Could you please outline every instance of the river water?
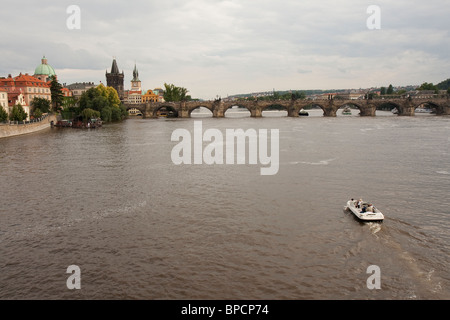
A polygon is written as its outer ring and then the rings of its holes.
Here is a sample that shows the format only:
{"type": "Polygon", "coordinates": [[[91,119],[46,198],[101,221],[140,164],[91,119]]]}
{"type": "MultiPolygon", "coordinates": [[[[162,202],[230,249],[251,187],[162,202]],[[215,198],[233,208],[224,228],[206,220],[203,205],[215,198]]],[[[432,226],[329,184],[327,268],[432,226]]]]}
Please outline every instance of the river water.
{"type": "Polygon", "coordinates": [[[428,115],[401,118],[380,110],[375,117],[343,116],[324,118],[319,110],[312,110],[309,117],[289,118],[282,112],[265,113],[263,119],[245,117],[246,113],[235,110],[220,119],[205,117],[202,112],[191,114],[198,119],[131,119],[92,130],[50,128],[36,134],[0,139],[0,299],[330,299],[449,299],[450,221],[450,118],[428,115]],[[279,172],[275,175],[260,175],[261,164],[219,165],[174,165],[170,152],[177,143],[170,140],[175,129],[194,130],[194,121],[202,121],[203,130],[213,128],[225,133],[227,129],[279,129],[279,172]],[[349,198],[362,198],[375,204],[386,216],[383,223],[361,223],[343,209],[349,198]],[[81,290],[69,290],[65,282],[72,274],[65,272],[70,265],[77,265],[81,272],[81,290]],[[367,283],[372,274],[367,268],[374,265],[380,267],[376,277],[381,289],[370,289],[367,283]]]}

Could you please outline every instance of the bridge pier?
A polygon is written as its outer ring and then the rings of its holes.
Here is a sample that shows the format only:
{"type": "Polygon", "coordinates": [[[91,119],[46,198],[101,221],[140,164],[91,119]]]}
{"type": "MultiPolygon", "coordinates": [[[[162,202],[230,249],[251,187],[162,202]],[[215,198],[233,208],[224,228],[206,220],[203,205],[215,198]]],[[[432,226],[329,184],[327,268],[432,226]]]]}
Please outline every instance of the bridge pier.
{"type": "Polygon", "coordinates": [[[214,109],[213,112],[213,117],[216,118],[221,118],[225,117],[225,115],[223,111],[224,110],[222,110],[218,108],[219,109],[214,109]]]}
{"type": "Polygon", "coordinates": [[[256,107],[251,109],[250,108],[251,117],[262,117],[262,112],[260,108],[256,107]]]}
{"type": "Polygon", "coordinates": [[[450,115],[450,103],[449,103],[446,105],[442,106],[441,111],[442,112],[438,114],[441,115],[450,115]]]}
{"type": "Polygon", "coordinates": [[[225,117],[225,108],[224,104],[221,99],[220,101],[215,101],[213,104],[213,117],[216,118],[221,118],[225,117]]]}
{"type": "Polygon", "coordinates": [[[299,108],[296,108],[295,102],[293,99],[287,108],[288,116],[289,117],[299,117],[299,108]]]}
{"type": "Polygon", "coordinates": [[[376,114],[376,106],[374,105],[369,105],[369,104],[367,105],[359,108],[360,110],[360,116],[375,116],[376,114]]]}
{"type": "Polygon", "coordinates": [[[188,108],[186,107],[186,103],[187,102],[183,101],[179,103],[181,104],[180,105],[178,113],[178,118],[189,118],[190,116],[188,108]]]}
{"type": "Polygon", "coordinates": [[[337,109],[337,107],[335,107],[333,100],[329,100],[329,101],[328,105],[323,107],[323,116],[326,117],[336,117],[337,109]]]}
{"type": "Polygon", "coordinates": [[[146,110],[141,114],[143,115],[143,119],[151,118],[155,118],[154,117],[151,113],[146,110]]]}
{"type": "Polygon", "coordinates": [[[288,117],[299,117],[299,110],[298,112],[295,108],[291,108],[289,109],[288,110],[288,117]]]}
{"type": "Polygon", "coordinates": [[[413,116],[415,115],[415,111],[414,113],[415,108],[413,107],[403,107],[403,109],[402,107],[400,111],[399,109],[398,115],[401,116],[413,116]]]}
{"type": "Polygon", "coordinates": [[[414,116],[415,114],[415,108],[413,104],[409,101],[407,100],[401,105],[398,111],[398,115],[401,116],[414,116]]]}

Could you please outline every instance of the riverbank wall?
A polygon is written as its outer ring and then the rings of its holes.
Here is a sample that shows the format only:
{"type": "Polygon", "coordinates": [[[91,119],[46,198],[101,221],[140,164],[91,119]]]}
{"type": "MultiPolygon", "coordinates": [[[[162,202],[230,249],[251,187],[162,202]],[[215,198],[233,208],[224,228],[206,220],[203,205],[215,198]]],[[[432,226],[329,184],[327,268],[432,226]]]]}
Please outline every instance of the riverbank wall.
{"type": "Polygon", "coordinates": [[[0,139],[2,138],[20,135],[32,133],[51,127],[51,121],[56,124],[57,120],[56,115],[49,115],[44,117],[39,121],[32,122],[28,123],[15,123],[11,122],[5,123],[0,123],[0,139]]]}

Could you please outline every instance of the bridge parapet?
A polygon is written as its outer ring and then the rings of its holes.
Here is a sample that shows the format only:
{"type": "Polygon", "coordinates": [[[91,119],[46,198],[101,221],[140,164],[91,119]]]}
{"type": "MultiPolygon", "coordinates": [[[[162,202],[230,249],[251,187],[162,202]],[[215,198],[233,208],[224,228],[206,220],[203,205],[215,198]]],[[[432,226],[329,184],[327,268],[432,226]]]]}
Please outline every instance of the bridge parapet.
{"type": "Polygon", "coordinates": [[[149,102],[141,104],[126,104],[127,109],[135,108],[141,111],[145,118],[156,118],[158,110],[164,107],[174,111],[179,118],[189,118],[192,111],[200,107],[204,107],[208,109],[212,112],[213,117],[225,117],[225,113],[230,107],[237,106],[245,107],[250,113],[252,117],[262,117],[262,112],[270,106],[277,105],[284,107],[287,111],[289,117],[298,117],[301,109],[312,105],[319,106],[323,111],[323,115],[327,117],[335,117],[338,110],[342,107],[348,105],[356,106],[360,111],[360,116],[375,116],[376,109],[384,104],[390,104],[396,107],[399,111],[399,115],[413,116],[415,108],[423,104],[430,104],[434,106],[437,114],[450,115],[450,95],[422,95],[418,96],[388,98],[364,99],[316,99],[278,100],[230,101],[225,101],[221,100],[209,101],[169,102],[149,102]]]}

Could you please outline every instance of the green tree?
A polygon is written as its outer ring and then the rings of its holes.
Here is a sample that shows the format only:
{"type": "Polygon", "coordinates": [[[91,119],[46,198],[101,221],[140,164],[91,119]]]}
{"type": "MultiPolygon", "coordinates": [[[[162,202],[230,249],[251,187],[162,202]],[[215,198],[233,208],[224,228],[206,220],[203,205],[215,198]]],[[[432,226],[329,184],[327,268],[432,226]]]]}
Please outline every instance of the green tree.
{"type": "MultiPolygon", "coordinates": [[[[107,97],[109,105],[110,106],[114,108],[119,108],[121,104],[121,102],[117,92],[113,87],[106,87],[106,91],[104,94],[107,97]]],[[[105,88],[104,86],[100,86],[104,88],[105,88]]]]}
{"type": "Polygon", "coordinates": [[[450,89],[450,79],[446,79],[448,80],[445,80],[441,82],[436,85],[437,89],[443,90],[447,90],[450,89]]]}
{"type": "Polygon", "coordinates": [[[380,95],[386,95],[386,87],[381,87],[380,90],[380,95]]]}
{"type": "Polygon", "coordinates": [[[187,99],[187,95],[188,91],[187,89],[182,87],[178,87],[173,84],[170,84],[164,83],[165,88],[163,96],[165,101],[171,102],[175,102],[186,101],[187,99]]]}
{"type": "Polygon", "coordinates": [[[85,122],[92,118],[99,118],[100,116],[100,112],[89,108],[85,108],[81,113],[81,116],[83,120],[85,122]]]}
{"type": "Polygon", "coordinates": [[[370,93],[365,94],[365,99],[372,100],[375,95],[376,94],[372,92],[368,92],[370,93]]]}
{"type": "Polygon", "coordinates": [[[61,107],[65,110],[71,110],[76,107],[77,100],[75,97],[71,96],[64,96],[62,100],[61,107]]]}
{"type": "Polygon", "coordinates": [[[106,87],[101,84],[99,86],[91,88],[84,92],[80,98],[79,103],[79,109],[82,113],[86,109],[94,110],[99,112],[99,116],[101,115],[102,119],[106,122],[123,120],[127,115],[126,108],[122,105],[117,92],[114,88],[110,87],[106,87]]]}
{"type": "Polygon", "coordinates": [[[386,94],[390,95],[393,94],[393,88],[392,84],[390,84],[386,92],[386,94]]]}
{"type": "Polygon", "coordinates": [[[57,80],[55,76],[50,76],[51,81],[50,86],[52,105],[53,103],[53,111],[57,111],[61,104],[64,96],[62,92],[62,86],[57,80]]]}
{"type": "Polygon", "coordinates": [[[416,89],[419,90],[432,90],[436,93],[439,93],[439,90],[437,86],[436,86],[432,83],[423,82],[421,86],[416,89]]]}
{"type": "Polygon", "coordinates": [[[31,102],[30,104],[33,110],[38,108],[44,113],[50,112],[49,111],[51,107],[51,102],[47,99],[43,98],[35,97],[31,102]]]}
{"type": "Polygon", "coordinates": [[[417,90],[436,90],[437,88],[433,83],[429,83],[425,82],[421,84],[422,85],[418,87],[417,90]]]}
{"type": "Polygon", "coordinates": [[[26,119],[28,115],[20,104],[16,104],[12,109],[9,118],[13,121],[22,121],[26,119]]]}
{"type": "Polygon", "coordinates": [[[43,113],[40,109],[41,108],[35,108],[33,112],[33,114],[34,118],[38,118],[42,117],[43,113]]]}
{"type": "Polygon", "coordinates": [[[122,118],[123,119],[127,118],[128,116],[128,112],[125,105],[121,104],[120,107],[122,118]]]}
{"type": "Polygon", "coordinates": [[[112,121],[118,121],[122,120],[122,114],[120,108],[115,107],[111,107],[112,115],[111,114],[112,121]]]}
{"type": "Polygon", "coordinates": [[[80,114],[80,110],[77,106],[77,100],[75,97],[71,96],[64,96],[63,99],[61,106],[62,110],[61,111],[61,116],[65,119],[69,120],[74,118],[74,115],[80,114]]]}
{"type": "Polygon", "coordinates": [[[1,105],[0,108],[0,122],[6,121],[8,118],[8,114],[1,105]]]}
{"type": "Polygon", "coordinates": [[[106,107],[101,110],[101,119],[106,122],[111,122],[112,120],[112,111],[111,107],[106,107]]]}
{"type": "Polygon", "coordinates": [[[291,94],[291,99],[294,100],[304,99],[306,98],[306,94],[304,92],[296,91],[291,94]]]}
{"type": "Polygon", "coordinates": [[[450,94],[450,88],[447,89],[447,94],[450,94]]]}

